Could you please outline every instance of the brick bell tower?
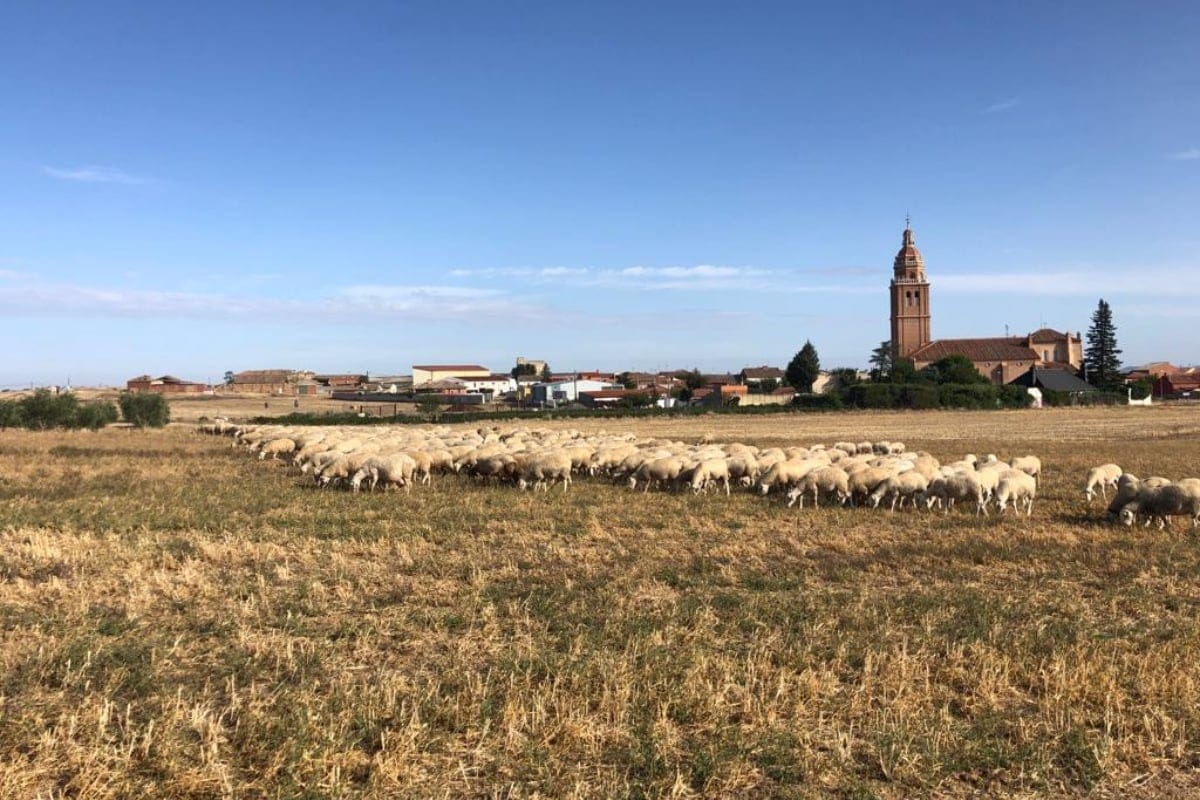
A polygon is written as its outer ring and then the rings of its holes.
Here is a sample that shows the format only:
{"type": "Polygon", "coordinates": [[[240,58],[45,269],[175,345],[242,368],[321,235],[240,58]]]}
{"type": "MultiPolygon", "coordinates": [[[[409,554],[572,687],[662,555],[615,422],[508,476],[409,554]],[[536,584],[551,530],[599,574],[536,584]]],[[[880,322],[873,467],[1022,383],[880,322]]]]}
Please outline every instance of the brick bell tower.
{"type": "Polygon", "coordinates": [[[915,238],[906,215],[906,227],[903,233],[902,246],[894,260],[894,275],[890,285],[891,293],[891,340],[894,359],[905,358],[931,341],[929,283],[926,278],[923,259],[915,244],[915,238]]]}

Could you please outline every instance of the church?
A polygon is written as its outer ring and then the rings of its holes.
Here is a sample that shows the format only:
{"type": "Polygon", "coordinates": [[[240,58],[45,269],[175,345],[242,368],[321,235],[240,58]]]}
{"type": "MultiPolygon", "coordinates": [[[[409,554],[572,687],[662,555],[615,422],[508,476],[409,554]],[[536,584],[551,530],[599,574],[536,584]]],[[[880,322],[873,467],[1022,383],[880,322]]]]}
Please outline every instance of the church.
{"type": "Polygon", "coordinates": [[[901,247],[894,260],[894,272],[890,286],[891,308],[891,339],[893,360],[909,359],[918,370],[947,356],[960,355],[971,361],[980,374],[996,384],[1008,384],[1033,369],[1057,369],[1077,372],[1083,361],[1082,339],[1079,333],[1064,333],[1045,327],[1024,336],[933,340],[931,335],[930,284],[926,276],[923,258],[915,244],[915,236],[910,226],[906,224],[901,247]]]}

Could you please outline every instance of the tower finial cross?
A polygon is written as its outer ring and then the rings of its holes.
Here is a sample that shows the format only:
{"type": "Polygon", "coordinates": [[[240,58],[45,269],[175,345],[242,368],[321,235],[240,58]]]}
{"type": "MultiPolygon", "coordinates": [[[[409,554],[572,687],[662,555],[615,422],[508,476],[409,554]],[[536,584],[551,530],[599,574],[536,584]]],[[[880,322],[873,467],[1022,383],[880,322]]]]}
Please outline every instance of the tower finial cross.
{"type": "Polygon", "coordinates": [[[906,228],[910,228],[910,216],[908,212],[906,212],[906,218],[905,216],[906,224],[906,228]]]}

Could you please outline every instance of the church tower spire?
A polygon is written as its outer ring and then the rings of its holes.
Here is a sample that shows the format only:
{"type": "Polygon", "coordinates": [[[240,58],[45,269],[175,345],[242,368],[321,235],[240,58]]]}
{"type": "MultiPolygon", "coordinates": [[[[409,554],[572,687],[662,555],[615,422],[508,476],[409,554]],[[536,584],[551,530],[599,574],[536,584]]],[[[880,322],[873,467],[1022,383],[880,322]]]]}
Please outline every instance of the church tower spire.
{"type": "Polygon", "coordinates": [[[910,221],[906,214],[906,226],[902,238],[902,245],[894,260],[893,277],[890,285],[891,305],[891,340],[894,359],[905,358],[931,341],[930,324],[929,282],[926,277],[923,258],[915,244],[915,236],[911,228],[910,221]]]}

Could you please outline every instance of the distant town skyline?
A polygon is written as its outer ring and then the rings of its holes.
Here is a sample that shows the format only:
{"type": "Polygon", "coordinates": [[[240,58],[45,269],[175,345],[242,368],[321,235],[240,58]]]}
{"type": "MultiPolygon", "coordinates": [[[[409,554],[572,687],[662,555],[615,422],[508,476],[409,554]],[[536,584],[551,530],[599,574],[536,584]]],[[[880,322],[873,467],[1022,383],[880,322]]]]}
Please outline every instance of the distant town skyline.
{"type": "Polygon", "coordinates": [[[1124,363],[1200,361],[1194,333],[1200,311],[1200,6],[1185,1],[977,5],[918,3],[604,3],[316,4],[17,4],[0,11],[0,78],[9,110],[0,137],[0,332],[10,344],[0,362],[0,386],[120,384],[142,373],[219,382],[226,371],[279,368],[396,375],[415,363],[470,362],[506,371],[518,355],[547,360],[556,370],[699,369],[715,373],[763,364],[783,366],[808,338],[827,367],[866,367],[871,350],[890,335],[888,283],[908,213],[932,286],[933,338],[1021,335],[1045,326],[1085,333],[1099,297],[1111,304],[1124,363]]]}

